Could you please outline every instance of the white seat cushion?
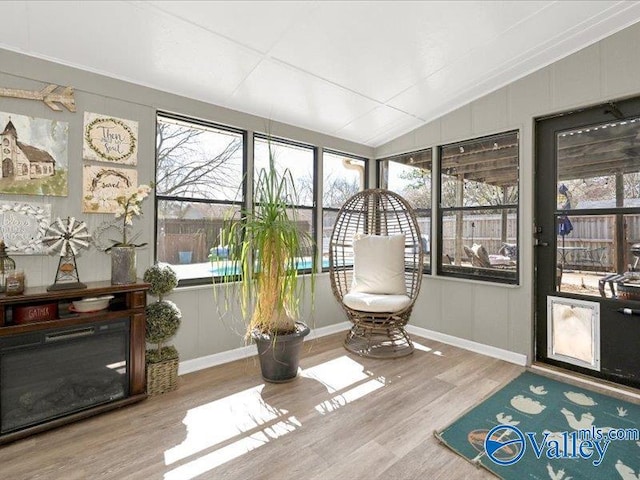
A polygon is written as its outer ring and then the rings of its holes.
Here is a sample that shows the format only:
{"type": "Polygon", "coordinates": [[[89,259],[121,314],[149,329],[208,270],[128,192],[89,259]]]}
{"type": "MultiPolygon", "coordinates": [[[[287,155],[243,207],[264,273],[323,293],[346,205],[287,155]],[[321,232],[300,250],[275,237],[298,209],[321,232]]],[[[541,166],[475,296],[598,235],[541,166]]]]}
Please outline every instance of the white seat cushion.
{"type": "Polygon", "coordinates": [[[376,313],[389,312],[397,312],[402,310],[411,304],[411,300],[407,295],[381,294],[374,294],[352,291],[343,296],[343,302],[346,306],[354,310],[376,313]]]}
{"type": "Polygon", "coordinates": [[[405,236],[401,234],[388,236],[380,235],[365,235],[355,238],[353,242],[354,258],[354,273],[351,292],[358,292],[375,294],[406,295],[404,255],[405,247],[405,236]]]}
{"type": "Polygon", "coordinates": [[[503,265],[510,266],[515,265],[515,261],[513,261],[510,257],[502,255],[496,254],[490,254],[489,257],[490,263],[492,266],[499,265],[503,265]]]}

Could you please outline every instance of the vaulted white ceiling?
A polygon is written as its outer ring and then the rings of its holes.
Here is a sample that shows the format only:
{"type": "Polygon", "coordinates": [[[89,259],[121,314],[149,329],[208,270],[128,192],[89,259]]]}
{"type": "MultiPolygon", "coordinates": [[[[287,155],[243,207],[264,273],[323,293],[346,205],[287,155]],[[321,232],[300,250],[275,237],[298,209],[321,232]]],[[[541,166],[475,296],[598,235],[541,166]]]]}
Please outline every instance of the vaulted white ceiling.
{"type": "Polygon", "coordinates": [[[321,132],[375,147],[640,20],[640,2],[618,1],[410,1],[314,1],[308,2],[232,1],[3,1],[1,8],[0,46],[4,48],[321,132]]]}

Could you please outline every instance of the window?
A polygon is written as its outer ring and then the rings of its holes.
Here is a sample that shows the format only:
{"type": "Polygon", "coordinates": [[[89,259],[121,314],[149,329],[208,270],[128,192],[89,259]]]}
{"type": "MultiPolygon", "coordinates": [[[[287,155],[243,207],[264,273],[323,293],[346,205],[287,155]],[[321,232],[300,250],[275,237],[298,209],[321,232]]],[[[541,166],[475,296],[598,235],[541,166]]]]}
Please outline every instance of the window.
{"type": "Polygon", "coordinates": [[[440,196],[439,221],[439,271],[442,275],[516,284],[518,280],[518,187],[519,137],[517,131],[439,147],[440,196]]]}
{"type": "Polygon", "coordinates": [[[211,253],[224,256],[220,249],[211,248],[216,244],[224,218],[241,210],[244,199],[244,132],[197,120],[162,113],[157,116],[156,175],[156,261],[170,263],[180,279],[180,285],[210,282],[215,271],[209,257],[211,253]]]}
{"type": "Polygon", "coordinates": [[[346,200],[367,187],[366,159],[356,157],[336,152],[323,151],[323,187],[322,264],[323,270],[328,270],[329,264],[329,244],[338,212],[346,200]]]}
{"type": "MultiPolygon", "coordinates": [[[[296,208],[297,219],[300,229],[307,232],[311,238],[314,238],[315,199],[315,163],[316,151],[313,147],[284,140],[254,135],[254,184],[262,169],[269,168],[269,151],[273,155],[275,169],[283,174],[288,168],[294,180],[295,198],[290,199],[290,205],[296,208]]],[[[301,270],[307,270],[312,268],[313,264],[314,248],[312,244],[305,249],[304,255],[299,264],[301,270]]]]}
{"type": "MultiPolygon", "coordinates": [[[[640,236],[640,164],[636,145],[640,132],[640,117],[596,123],[585,126],[558,131],[555,136],[557,170],[555,215],[557,228],[557,264],[561,266],[563,272],[558,289],[563,292],[600,297],[598,281],[600,275],[620,273],[636,270],[638,263],[638,240],[640,236]]],[[[625,287],[621,285],[617,287],[621,294],[625,287]]]]}
{"type": "Polygon", "coordinates": [[[432,149],[427,149],[384,159],[379,161],[379,183],[381,187],[395,192],[404,197],[415,210],[421,234],[423,246],[425,253],[424,259],[426,272],[430,272],[431,258],[430,252],[431,248],[431,200],[432,180],[431,176],[432,166],[432,149]]]}

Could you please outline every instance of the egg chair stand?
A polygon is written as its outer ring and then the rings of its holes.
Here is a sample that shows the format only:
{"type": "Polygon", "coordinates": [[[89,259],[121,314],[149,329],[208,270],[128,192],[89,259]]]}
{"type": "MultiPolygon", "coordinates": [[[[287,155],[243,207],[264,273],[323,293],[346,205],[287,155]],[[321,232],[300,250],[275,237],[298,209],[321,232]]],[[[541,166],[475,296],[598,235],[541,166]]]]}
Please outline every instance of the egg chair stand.
{"type": "MultiPolygon", "coordinates": [[[[333,293],[352,324],[344,342],[345,349],[361,356],[376,358],[394,358],[406,356],[413,352],[414,346],[405,328],[409,320],[421,285],[424,255],[420,232],[414,210],[399,194],[383,189],[370,189],[358,193],[346,201],[337,215],[329,245],[330,280],[333,293]],[[350,294],[354,284],[354,266],[357,262],[354,253],[354,240],[363,236],[391,236],[404,235],[404,276],[405,296],[383,295],[372,295],[384,303],[389,299],[400,298],[402,306],[398,308],[370,307],[368,305],[356,306],[345,304],[345,297],[350,294]]],[[[386,262],[385,258],[379,258],[380,265],[386,262]]]]}
{"type": "Polygon", "coordinates": [[[387,314],[380,316],[357,311],[346,308],[348,315],[352,325],[344,341],[344,345],[347,350],[361,356],[373,358],[395,358],[410,355],[415,350],[409,335],[404,328],[408,322],[411,310],[398,314],[387,314]]]}

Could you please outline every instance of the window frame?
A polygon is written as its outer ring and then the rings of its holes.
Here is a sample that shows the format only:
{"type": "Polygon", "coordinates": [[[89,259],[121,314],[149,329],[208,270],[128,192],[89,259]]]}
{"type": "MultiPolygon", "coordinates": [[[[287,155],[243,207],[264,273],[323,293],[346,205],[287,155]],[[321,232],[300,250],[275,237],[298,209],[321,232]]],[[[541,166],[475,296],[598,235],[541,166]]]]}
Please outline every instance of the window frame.
{"type": "MultiPolygon", "coordinates": [[[[398,158],[430,152],[432,162],[430,171],[431,177],[431,200],[428,208],[419,208],[413,207],[416,212],[427,212],[431,229],[427,232],[421,232],[421,234],[428,234],[429,238],[430,250],[428,254],[424,252],[425,256],[429,259],[428,265],[423,265],[423,274],[430,275],[433,271],[432,260],[433,262],[433,245],[434,245],[432,232],[433,228],[433,215],[434,187],[434,168],[433,153],[436,147],[429,146],[421,149],[377,159],[376,164],[376,185],[380,188],[389,188],[382,185],[383,178],[382,171],[384,162],[388,162],[398,158]]],[[[394,192],[399,194],[401,192],[394,192]]]]}
{"type": "MultiPolygon", "coordinates": [[[[310,235],[312,240],[311,253],[311,266],[308,268],[299,268],[298,272],[302,274],[307,274],[316,271],[318,251],[317,240],[318,183],[318,169],[319,149],[317,146],[281,137],[273,136],[269,134],[254,132],[252,150],[253,154],[252,165],[252,179],[253,183],[251,189],[255,188],[256,163],[255,158],[255,150],[256,140],[260,140],[311,150],[313,156],[312,173],[313,177],[312,182],[312,205],[296,204],[287,204],[287,208],[293,208],[297,210],[311,210],[311,231],[310,235]]],[[[252,194],[252,203],[250,207],[252,210],[257,203],[254,200],[254,194],[252,194]]]]}
{"type": "Polygon", "coordinates": [[[443,234],[444,226],[444,218],[446,214],[459,212],[466,213],[477,211],[496,210],[515,210],[515,227],[516,245],[521,246],[520,231],[521,177],[520,173],[522,136],[519,128],[488,135],[466,139],[461,141],[437,146],[437,221],[437,275],[443,277],[481,281],[500,284],[519,285],[520,281],[521,248],[517,248],[515,271],[509,271],[509,275],[499,274],[500,269],[484,269],[480,267],[455,266],[455,271],[445,271],[443,266],[444,244],[443,234]],[[518,149],[517,164],[514,168],[517,176],[516,185],[518,189],[517,203],[497,205],[465,206],[445,207],[442,200],[443,173],[442,162],[444,148],[463,147],[467,145],[506,136],[516,134],[518,149]]]}
{"type": "MultiPolygon", "coordinates": [[[[247,147],[248,137],[248,131],[202,119],[159,110],[156,113],[156,139],[158,132],[158,125],[161,118],[167,119],[209,128],[226,131],[232,133],[242,135],[242,198],[239,200],[229,200],[207,199],[169,195],[158,195],[157,189],[154,189],[154,263],[158,262],[158,208],[159,202],[166,201],[170,201],[190,203],[200,203],[212,205],[225,205],[236,206],[241,210],[245,208],[248,188],[247,180],[248,162],[248,151],[247,147]]],[[[218,276],[210,275],[206,277],[180,279],[177,287],[195,286],[222,282],[222,277],[218,276]]],[[[157,179],[158,168],[157,153],[157,148],[155,152],[154,175],[154,179],[157,179]]]]}
{"type": "MultiPolygon", "coordinates": [[[[324,196],[324,157],[325,153],[336,155],[364,162],[364,190],[369,189],[369,159],[367,158],[331,149],[323,149],[322,154],[323,174],[323,178],[318,180],[323,182],[322,192],[324,196]]],[[[323,198],[320,198],[321,208],[322,224],[324,225],[324,212],[333,212],[337,214],[340,210],[340,208],[332,207],[325,207],[324,205],[323,198]]],[[[330,267],[322,267],[322,260],[320,260],[321,269],[318,271],[326,272],[330,272],[330,267]]],[[[321,256],[322,254],[321,247],[317,247],[321,256]]],[[[319,232],[321,237],[322,232],[319,232]]]]}

